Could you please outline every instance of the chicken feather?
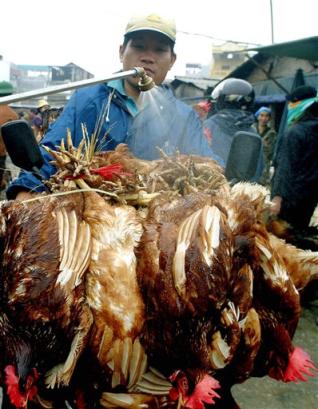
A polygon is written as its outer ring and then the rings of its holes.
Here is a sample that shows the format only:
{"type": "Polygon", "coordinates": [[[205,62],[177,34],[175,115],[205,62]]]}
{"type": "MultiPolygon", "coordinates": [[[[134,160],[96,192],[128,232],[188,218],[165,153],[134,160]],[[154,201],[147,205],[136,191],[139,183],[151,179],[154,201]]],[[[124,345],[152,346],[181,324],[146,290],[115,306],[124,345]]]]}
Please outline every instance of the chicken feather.
{"type": "Polygon", "coordinates": [[[84,218],[90,226],[92,235],[92,257],[89,264],[86,286],[86,295],[88,303],[94,316],[94,323],[89,347],[94,351],[100,362],[101,367],[105,368],[110,366],[113,370],[112,379],[113,388],[118,384],[127,384],[129,380],[129,368],[134,359],[132,355],[133,350],[132,345],[139,333],[143,324],[144,316],[144,306],[138,286],[136,274],[136,259],[134,251],[142,232],[142,228],[135,209],[129,206],[113,207],[105,202],[97,193],[87,193],[85,197],[85,205],[84,218]]]}

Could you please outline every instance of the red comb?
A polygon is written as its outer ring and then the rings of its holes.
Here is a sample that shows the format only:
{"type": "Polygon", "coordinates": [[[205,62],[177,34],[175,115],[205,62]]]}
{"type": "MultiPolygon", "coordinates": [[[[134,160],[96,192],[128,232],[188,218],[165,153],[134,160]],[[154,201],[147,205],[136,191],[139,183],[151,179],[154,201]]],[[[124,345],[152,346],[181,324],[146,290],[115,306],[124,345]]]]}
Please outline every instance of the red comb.
{"type": "Polygon", "coordinates": [[[185,407],[192,409],[205,409],[204,403],[211,404],[215,404],[214,398],[220,398],[220,396],[216,393],[214,389],[220,388],[219,382],[209,375],[205,375],[201,381],[196,385],[192,394],[185,402],[185,407]]]}
{"type": "Polygon", "coordinates": [[[175,400],[179,398],[181,393],[182,402],[183,406],[190,409],[205,409],[204,403],[211,404],[215,404],[214,398],[220,398],[220,396],[216,393],[214,389],[220,388],[219,382],[210,376],[206,374],[201,381],[197,383],[191,395],[187,395],[188,388],[187,387],[187,380],[185,375],[181,371],[177,371],[169,378],[173,383],[179,376],[179,387],[173,387],[169,392],[170,399],[175,400]],[[180,380],[181,382],[182,385],[180,385],[180,380]]]}
{"type": "Polygon", "coordinates": [[[286,382],[298,382],[299,380],[303,381],[307,381],[304,375],[315,376],[315,374],[310,370],[318,371],[318,368],[314,364],[311,359],[308,353],[298,347],[296,347],[289,357],[289,361],[288,366],[284,374],[283,381],[286,382]]]}
{"type": "Polygon", "coordinates": [[[26,406],[26,401],[27,401],[26,397],[22,394],[21,393],[19,389],[19,380],[17,375],[16,374],[15,368],[13,365],[9,365],[5,367],[5,383],[7,386],[7,393],[9,397],[12,404],[17,408],[22,408],[26,406]]]}
{"type": "Polygon", "coordinates": [[[102,177],[107,180],[112,180],[114,176],[131,176],[131,174],[123,171],[123,166],[120,164],[114,164],[106,166],[95,169],[90,169],[91,173],[100,175],[102,177]]]}
{"type": "Polygon", "coordinates": [[[34,383],[34,381],[38,380],[39,376],[37,370],[33,367],[32,375],[28,375],[27,382],[29,385],[27,389],[24,393],[20,391],[19,384],[19,379],[16,373],[15,367],[12,365],[8,365],[5,369],[5,382],[7,386],[7,393],[12,404],[17,408],[26,408],[28,400],[32,400],[36,395],[38,391],[37,387],[34,383]]]}

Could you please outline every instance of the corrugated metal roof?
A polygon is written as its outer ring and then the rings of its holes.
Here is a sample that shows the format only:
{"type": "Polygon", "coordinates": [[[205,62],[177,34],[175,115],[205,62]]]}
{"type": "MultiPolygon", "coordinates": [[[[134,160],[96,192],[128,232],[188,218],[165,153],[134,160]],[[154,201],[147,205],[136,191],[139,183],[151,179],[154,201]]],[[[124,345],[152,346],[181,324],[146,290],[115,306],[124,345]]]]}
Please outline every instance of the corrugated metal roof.
{"type": "MultiPolygon", "coordinates": [[[[277,94],[285,95],[282,89],[277,86],[272,80],[266,80],[264,81],[260,81],[253,84],[254,89],[256,95],[279,95],[277,94]]],[[[318,71],[317,73],[309,74],[304,73],[304,77],[306,85],[310,85],[318,89],[318,71]]],[[[279,82],[283,87],[291,92],[295,76],[288,77],[280,78],[279,82]]]]}
{"type": "Polygon", "coordinates": [[[309,60],[310,61],[318,61],[318,36],[315,36],[288,42],[273,44],[272,45],[250,48],[246,51],[255,51],[271,55],[285,57],[290,57],[309,60]]]}
{"type": "Polygon", "coordinates": [[[31,65],[23,64],[19,64],[15,66],[20,70],[37,71],[48,71],[50,70],[50,66],[44,65],[31,65]]]}
{"type": "Polygon", "coordinates": [[[248,51],[257,51],[259,52],[231,72],[226,78],[231,77],[241,78],[246,79],[256,67],[256,66],[265,62],[270,56],[274,56],[298,58],[313,61],[318,59],[318,36],[289,42],[276,44],[268,46],[257,47],[248,49],[248,51]],[[258,64],[254,64],[253,60],[258,64]]]}
{"type": "Polygon", "coordinates": [[[183,83],[191,84],[200,89],[205,90],[209,87],[211,87],[216,86],[214,85],[220,81],[215,79],[201,78],[196,77],[180,76],[175,76],[174,80],[170,82],[174,87],[178,82],[183,83]]]}
{"type": "Polygon", "coordinates": [[[227,75],[225,78],[230,78],[230,77],[246,79],[253,71],[256,67],[255,62],[254,64],[253,59],[257,64],[261,64],[266,61],[269,57],[261,53],[255,55],[243,63],[227,75]]]}

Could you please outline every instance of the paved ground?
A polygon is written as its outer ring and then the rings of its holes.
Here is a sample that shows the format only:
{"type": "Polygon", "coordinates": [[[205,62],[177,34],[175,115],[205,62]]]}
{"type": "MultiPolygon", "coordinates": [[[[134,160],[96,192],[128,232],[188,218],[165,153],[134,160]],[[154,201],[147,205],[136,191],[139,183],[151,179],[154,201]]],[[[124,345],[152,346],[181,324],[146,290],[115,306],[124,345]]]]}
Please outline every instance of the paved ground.
{"type": "MultiPolygon", "coordinates": [[[[242,409],[318,409],[318,372],[315,378],[309,378],[307,382],[303,382],[296,384],[286,384],[275,381],[269,378],[254,378],[250,379],[241,385],[236,385],[233,389],[233,394],[242,409]]],[[[318,327],[316,323],[318,316],[318,300],[311,303],[303,310],[302,316],[294,339],[294,343],[309,352],[317,367],[318,365],[318,327]]]]}

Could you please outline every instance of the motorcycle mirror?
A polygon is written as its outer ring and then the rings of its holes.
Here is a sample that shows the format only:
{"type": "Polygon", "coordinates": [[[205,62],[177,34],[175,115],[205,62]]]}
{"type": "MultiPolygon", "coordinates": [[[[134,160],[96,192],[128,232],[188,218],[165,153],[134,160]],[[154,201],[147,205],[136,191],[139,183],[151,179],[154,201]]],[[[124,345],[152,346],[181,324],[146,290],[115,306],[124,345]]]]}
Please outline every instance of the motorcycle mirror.
{"type": "Polygon", "coordinates": [[[2,137],[8,153],[14,165],[27,171],[31,171],[38,177],[42,179],[39,173],[39,170],[42,166],[44,162],[41,152],[30,125],[25,120],[15,120],[6,123],[0,127],[2,137]]]}
{"type": "Polygon", "coordinates": [[[262,147],[262,141],[260,136],[255,133],[243,131],[240,131],[235,133],[231,146],[225,170],[225,177],[231,182],[236,183],[240,181],[251,181],[255,175],[257,168],[260,154],[262,147]]]}

